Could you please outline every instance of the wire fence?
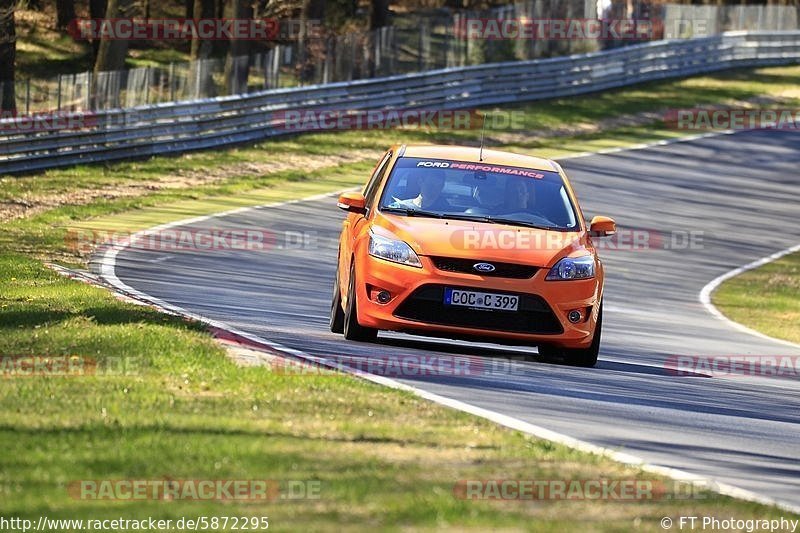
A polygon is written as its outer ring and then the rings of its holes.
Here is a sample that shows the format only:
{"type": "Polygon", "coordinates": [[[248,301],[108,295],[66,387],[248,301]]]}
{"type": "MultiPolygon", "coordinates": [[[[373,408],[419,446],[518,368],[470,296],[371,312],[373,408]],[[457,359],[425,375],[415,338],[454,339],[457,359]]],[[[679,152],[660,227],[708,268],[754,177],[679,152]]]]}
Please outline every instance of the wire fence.
{"type": "Polygon", "coordinates": [[[235,58],[211,58],[197,61],[100,73],[87,72],[63,75],[47,79],[22,79],[14,82],[18,113],[26,115],[59,112],[86,112],[249,93],[269,89],[313,85],[507,61],[519,61],[589,52],[643,42],[635,39],[497,39],[475,38],[461,30],[470,19],[521,20],[543,19],[560,20],[623,18],[652,21],[652,30],[647,40],[693,38],[714,35],[730,30],[769,31],[798,29],[799,6],[753,5],[723,6],[637,3],[632,9],[618,9],[628,4],[602,0],[527,0],[487,11],[451,13],[436,11],[394,17],[393,25],[375,31],[323,37],[308,41],[277,44],[263,52],[235,58]]]}

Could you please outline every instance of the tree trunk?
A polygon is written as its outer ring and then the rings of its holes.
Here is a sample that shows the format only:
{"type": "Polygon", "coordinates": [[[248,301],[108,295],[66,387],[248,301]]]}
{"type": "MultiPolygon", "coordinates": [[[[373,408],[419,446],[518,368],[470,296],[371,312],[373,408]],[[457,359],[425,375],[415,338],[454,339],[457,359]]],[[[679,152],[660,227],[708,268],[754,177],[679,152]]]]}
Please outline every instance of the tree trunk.
{"type": "MultiPolygon", "coordinates": [[[[95,62],[92,83],[93,108],[113,108],[121,106],[120,96],[124,79],[121,73],[117,75],[107,74],[100,77],[99,73],[103,72],[120,71],[124,69],[129,45],[128,40],[101,38],[95,62]]],[[[108,0],[106,16],[111,19],[132,17],[133,13],[131,12],[133,0],[108,0]]]]}
{"type": "MultiPolygon", "coordinates": [[[[99,46],[94,68],[95,74],[99,72],[119,70],[124,69],[128,48],[128,41],[120,39],[102,39],[99,46]]],[[[107,9],[107,18],[114,19],[132,17],[131,10],[132,0],[108,0],[107,9]]]]}
{"type": "Polygon", "coordinates": [[[76,18],[75,5],[74,0],[56,0],[57,19],[56,24],[56,30],[65,30],[71,21],[76,18]]]}
{"type": "Polygon", "coordinates": [[[5,114],[16,112],[16,106],[14,85],[15,81],[15,63],[16,41],[14,11],[16,0],[0,0],[0,110],[5,114]]]}
{"type": "Polygon", "coordinates": [[[300,30],[298,36],[298,65],[297,63],[298,76],[301,82],[307,82],[312,80],[314,72],[315,60],[315,49],[321,47],[320,39],[308,35],[309,25],[309,21],[322,21],[325,11],[325,0],[303,0],[302,6],[300,30]]]}
{"type": "MultiPolygon", "coordinates": [[[[100,19],[105,16],[107,4],[107,0],[89,0],[89,4],[90,18],[95,19],[100,19]]],[[[92,54],[93,64],[96,63],[96,59],[98,54],[100,42],[99,38],[92,41],[92,54]]]]}
{"type": "Polygon", "coordinates": [[[371,0],[370,5],[370,24],[369,29],[373,30],[390,25],[389,24],[389,0],[371,0]]]}
{"type": "Polygon", "coordinates": [[[379,39],[379,34],[378,30],[389,25],[389,0],[371,0],[369,11],[369,34],[367,38],[365,49],[365,72],[368,77],[376,77],[376,66],[375,49],[376,43],[379,39]]]}
{"type": "MultiPolygon", "coordinates": [[[[250,50],[250,40],[231,40],[230,42],[225,64],[224,75],[227,85],[228,94],[237,94],[246,92],[249,70],[249,64],[247,60],[242,58],[247,56],[250,50]]],[[[226,17],[234,19],[251,19],[253,16],[253,8],[250,0],[228,0],[226,17]]]]}
{"type": "MultiPolygon", "coordinates": [[[[212,48],[212,41],[200,39],[197,35],[192,39],[190,60],[191,62],[189,85],[192,97],[207,97],[215,95],[212,76],[206,61],[211,56],[212,48]]],[[[210,19],[215,17],[215,4],[214,0],[195,0],[193,10],[195,19],[210,19]]]]}

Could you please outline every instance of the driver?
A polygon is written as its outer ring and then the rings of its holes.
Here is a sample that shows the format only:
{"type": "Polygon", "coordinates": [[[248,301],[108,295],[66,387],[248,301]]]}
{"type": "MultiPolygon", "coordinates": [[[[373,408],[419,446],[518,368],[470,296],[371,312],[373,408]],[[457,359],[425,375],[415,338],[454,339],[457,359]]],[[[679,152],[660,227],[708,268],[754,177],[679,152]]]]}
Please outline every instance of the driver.
{"type": "Polygon", "coordinates": [[[429,211],[447,211],[453,208],[446,200],[442,194],[445,182],[445,173],[440,169],[431,169],[422,174],[417,175],[416,178],[418,180],[420,193],[417,197],[410,200],[412,204],[422,210],[429,211]]]}
{"type": "Polygon", "coordinates": [[[506,182],[505,193],[505,199],[503,207],[506,213],[510,213],[527,211],[533,202],[533,192],[531,187],[522,179],[516,178],[511,178],[506,182]]]}

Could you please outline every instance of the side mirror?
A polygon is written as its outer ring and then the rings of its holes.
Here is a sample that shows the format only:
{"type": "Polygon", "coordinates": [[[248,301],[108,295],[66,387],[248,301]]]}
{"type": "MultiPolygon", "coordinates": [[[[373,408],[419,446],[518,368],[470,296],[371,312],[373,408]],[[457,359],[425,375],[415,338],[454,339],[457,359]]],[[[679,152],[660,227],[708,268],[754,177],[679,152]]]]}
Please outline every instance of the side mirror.
{"type": "Polygon", "coordinates": [[[366,200],[363,194],[355,192],[348,193],[344,193],[339,196],[337,207],[349,212],[364,214],[366,211],[366,200]]]}
{"type": "Polygon", "coordinates": [[[616,234],[616,224],[614,220],[608,217],[602,216],[594,216],[591,221],[589,232],[591,236],[600,237],[610,236],[616,234]]]}

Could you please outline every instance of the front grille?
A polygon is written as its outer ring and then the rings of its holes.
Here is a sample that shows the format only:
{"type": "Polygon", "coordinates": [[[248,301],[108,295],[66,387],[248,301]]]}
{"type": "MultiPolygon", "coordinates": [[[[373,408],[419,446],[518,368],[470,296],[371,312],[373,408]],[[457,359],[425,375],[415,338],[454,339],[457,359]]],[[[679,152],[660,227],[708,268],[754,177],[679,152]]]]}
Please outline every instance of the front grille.
{"type": "Polygon", "coordinates": [[[477,263],[484,262],[479,260],[458,258],[438,257],[433,256],[431,259],[437,269],[446,272],[477,274],[478,275],[490,277],[499,277],[521,279],[528,279],[533,277],[539,269],[538,267],[518,264],[487,261],[495,267],[494,272],[478,272],[472,267],[477,263]]]}
{"type": "MultiPolygon", "coordinates": [[[[564,332],[562,326],[547,303],[538,295],[522,294],[490,290],[486,292],[516,295],[520,296],[518,311],[482,310],[444,304],[444,285],[423,285],[416,290],[403,302],[399,305],[394,314],[398,318],[434,324],[497,331],[539,334],[556,334],[564,332]]],[[[466,290],[483,290],[469,287],[451,287],[466,290]]]]}

